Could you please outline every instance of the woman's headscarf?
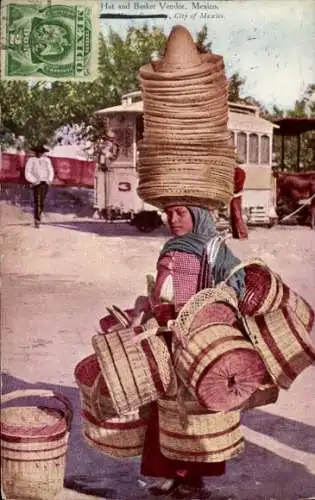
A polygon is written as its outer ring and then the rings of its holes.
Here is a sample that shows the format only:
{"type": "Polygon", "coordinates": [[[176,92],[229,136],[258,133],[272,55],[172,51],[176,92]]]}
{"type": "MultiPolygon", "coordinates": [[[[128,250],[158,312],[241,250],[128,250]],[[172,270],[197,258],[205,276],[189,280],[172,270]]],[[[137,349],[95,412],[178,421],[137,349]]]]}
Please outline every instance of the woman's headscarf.
{"type": "Polygon", "coordinates": [[[216,227],[212,217],[208,210],[198,207],[187,207],[192,216],[193,222],[193,231],[183,236],[174,237],[167,241],[162,250],[160,256],[164,255],[172,251],[180,251],[196,255],[201,261],[205,246],[216,233],[216,227]]]}
{"type": "MultiPolygon", "coordinates": [[[[200,261],[203,257],[206,245],[217,233],[215,224],[211,215],[208,210],[198,207],[187,207],[192,216],[193,222],[193,231],[183,236],[174,237],[167,241],[160,253],[160,257],[172,251],[179,251],[195,255],[200,261]]],[[[219,283],[227,278],[231,270],[241,262],[229,249],[223,241],[219,249],[214,266],[211,270],[215,285],[219,283]]],[[[228,284],[234,288],[239,296],[244,287],[244,271],[240,270],[231,277],[228,284]]]]}

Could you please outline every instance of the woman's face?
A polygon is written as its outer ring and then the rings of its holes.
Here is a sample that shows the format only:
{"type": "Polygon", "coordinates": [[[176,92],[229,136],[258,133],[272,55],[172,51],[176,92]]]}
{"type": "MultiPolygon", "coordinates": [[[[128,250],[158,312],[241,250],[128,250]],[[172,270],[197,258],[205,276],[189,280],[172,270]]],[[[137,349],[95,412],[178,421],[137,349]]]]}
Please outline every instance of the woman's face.
{"type": "Polygon", "coordinates": [[[190,212],[187,207],[183,206],[173,206],[166,209],[167,220],[172,234],[176,236],[183,236],[188,233],[193,231],[193,221],[192,216],[190,212]]]}

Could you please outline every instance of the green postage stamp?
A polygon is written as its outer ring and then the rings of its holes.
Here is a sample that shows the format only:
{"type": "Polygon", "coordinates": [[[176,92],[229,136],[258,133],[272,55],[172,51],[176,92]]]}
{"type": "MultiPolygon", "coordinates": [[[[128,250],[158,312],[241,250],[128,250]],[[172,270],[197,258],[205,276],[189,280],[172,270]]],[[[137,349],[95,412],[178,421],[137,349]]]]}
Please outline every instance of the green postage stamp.
{"type": "Polygon", "coordinates": [[[1,78],[15,80],[65,80],[88,81],[96,78],[98,71],[99,16],[100,6],[100,0],[1,0],[1,78]]]}

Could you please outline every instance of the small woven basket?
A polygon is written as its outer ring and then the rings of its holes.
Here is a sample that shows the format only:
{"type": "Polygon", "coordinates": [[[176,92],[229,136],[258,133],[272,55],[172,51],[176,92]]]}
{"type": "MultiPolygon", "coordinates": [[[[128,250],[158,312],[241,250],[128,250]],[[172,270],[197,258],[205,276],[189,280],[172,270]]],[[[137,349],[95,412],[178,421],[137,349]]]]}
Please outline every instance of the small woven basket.
{"type": "Polygon", "coordinates": [[[282,302],[284,294],[283,283],[280,277],[267,266],[262,260],[257,259],[253,259],[247,262],[244,262],[234,268],[230,274],[226,281],[236,272],[243,268],[245,275],[245,288],[239,301],[239,309],[242,315],[251,316],[262,314],[276,310],[279,308],[282,302]]]}
{"type": "Polygon", "coordinates": [[[244,325],[253,345],[260,354],[275,384],[281,388],[285,389],[289,389],[293,381],[309,366],[315,362],[315,350],[310,337],[304,325],[290,307],[283,307],[275,311],[253,317],[244,317],[244,325]]]}
{"type": "Polygon", "coordinates": [[[159,432],[161,453],[168,458],[175,460],[182,460],[190,462],[219,462],[230,459],[244,451],[244,441],[240,425],[240,411],[215,413],[211,413],[200,406],[198,402],[191,399],[184,399],[184,415],[182,405],[176,398],[163,398],[158,401],[159,417],[159,432]]]}
{"type": "Polygon", "coordinates": [[[43,390],[22,390],[2,395],[2,405],[16,399],[35,396],[42,398],[54,398],[64,403],[65,411],[43,407],[29,406],[9,407],[1,409],[1,479],[3,491],[7,499],[52,500],[63,487],[69,432],[72,418],[72,411],[70,401],[64,396],[55,392],[43,390]]]}
{"type": "Polygon", "coordinates": [[[262,359],[250,342],[245,339],[241,331],[233,326],[222,324],[213,324],[207,327],[202,326],[191,334],[187,343],[176,344],[173,356],[176,373],[193,396],[206,408],[212,411],[228,411],[244,403],[257,389],[261,384],[267,372],[262,359]]]}
{"type": "MultiPolygon", "coordinates": [[[[173,324],[178,336],[179,334],[181,338],[189,338],[195,327],[203,325],[204,326],[211,324],[211,320],[207,321],[207,308],[215,304],[223,304],[229,307],[228,311],[236,312],[237,308],[237,297],[234,289],[226,285],[222,285],[216,287],[204,289],[192,296],[180,310],[173,324]],[[204,320],[202,324],[196,323],[199,319],[199,315],[202,315],[204,320]]],[[[226,322],[226,320],[231,315],[227,312],[222,319],[222,322],[226,322]]]]}
{"type": "Polygon", "coordinates": [[[100,420],[96,419],[83,404],[82,419],[83,435],[88,444],[106,455],[116,458],[122,458],[135,457],[141,455],[148,421],[148,413],[145,408],[119,416],[109,416],[100,420]]]}
{"type": "Polygon", "coordinates": [[[104,335],[97,335],[92,338],[92,342],[102,373],[110,394],[114,408],[119,415],[134,411],[140,407],[157,399],[167,392],[172,381],[174,374],[170,355],[164,340],[156,335],[157,329],[148,330],[142,333],[136,334],[133,327],[104,335]]]}
{"type": "Polygon", "coordinates": [[[80,391],[81,402],[95,418],[102,419],[111,415],[116,415],[110,395],[99,366],[96,355],[92,354],[79,362],[76,366],[74,372],[75,379],[80,391]]]}

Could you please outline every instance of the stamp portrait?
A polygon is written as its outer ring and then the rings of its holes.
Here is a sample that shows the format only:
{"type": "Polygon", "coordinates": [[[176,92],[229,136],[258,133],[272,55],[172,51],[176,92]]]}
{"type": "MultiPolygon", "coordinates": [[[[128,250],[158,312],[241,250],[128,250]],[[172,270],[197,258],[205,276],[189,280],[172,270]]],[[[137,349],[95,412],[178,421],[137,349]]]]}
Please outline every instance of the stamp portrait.
{"type": "Polygon", "coordinates": [[[3,0],[1,7],[1,31],[2,35],[1,54],[1,78],[15,80],[65,80],[88,81],[96,78],[98,70],[99,2],[94,0],[3,0]]]}

